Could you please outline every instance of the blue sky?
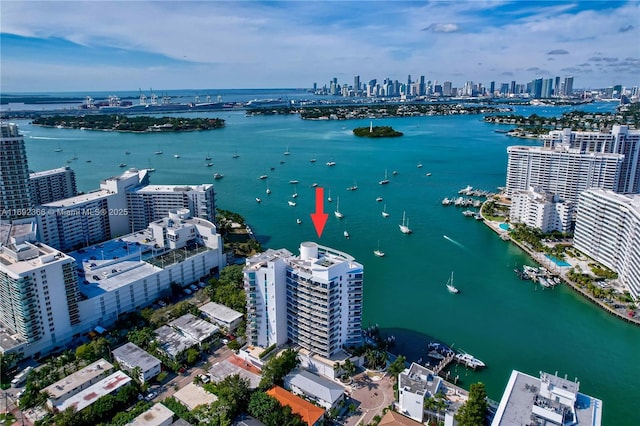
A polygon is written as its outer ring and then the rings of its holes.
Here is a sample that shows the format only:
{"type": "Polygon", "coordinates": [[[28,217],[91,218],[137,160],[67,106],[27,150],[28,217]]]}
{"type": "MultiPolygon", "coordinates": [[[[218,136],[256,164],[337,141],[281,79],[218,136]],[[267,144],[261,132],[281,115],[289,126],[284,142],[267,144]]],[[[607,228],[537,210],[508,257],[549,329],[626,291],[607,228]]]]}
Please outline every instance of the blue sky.
{"type": "Polygon", "coordinates": [[[628,86],[640,85],[640,2],[594,1],[559,2],[555,1],[283,1],[196,1],[130,1],[1,1],[0,91],[5,92],[158,89],[311,87],[315,81],[321,86],[337,76],[339,82],[351,84],[356,73],[363,80],[391,78],[406,81],[407,75],[441,82],[449,79],[457,87],[469,80],[476,82],[527,82],[534,78],[573,75],[577,88],[597,88],[620,84],[628,86]]]}

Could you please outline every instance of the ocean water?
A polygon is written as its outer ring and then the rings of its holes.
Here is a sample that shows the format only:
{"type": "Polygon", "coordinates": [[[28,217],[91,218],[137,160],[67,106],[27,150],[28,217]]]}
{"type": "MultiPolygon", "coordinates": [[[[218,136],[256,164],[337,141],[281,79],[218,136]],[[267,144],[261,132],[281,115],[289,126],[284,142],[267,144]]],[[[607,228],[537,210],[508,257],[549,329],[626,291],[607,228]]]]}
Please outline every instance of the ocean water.
{"type": "MultiPolygon", "coordinates": [[[[310,240],[350,253],[365,266],[364,325],[378,325],[384,333],[396,336],[396,351],[412,359],[425,358],[427,341],[434,338],[464,350],[483,360],[489,367],[477,372],[454,366],[451,372],[465,388],[477,380],[485,383],[490,397],[499,400],[512,368],[537,376],[540,370],[579,379],[581,391],[604,400],[604,424],[640,424],[640,414],[632,407],[640,391],[637,355],[640,351],[640,329],[614,318],[584,300],[565,286],[546,291],[516,277],[513,268],[524,263],[533,264],[516,246],[504,242],[482,223],[463,216],[460,208],[441,206],[441,198],[454,196],[466,185],[491,191],[505,184],[506,147],[513,144],[536,145],[537,141],[513,139],[493,131],[498,128],[483,122],[479,116],[401,118],[372,120],[374,125],[390,125],[405,134],[401,138],[372,140],[353,137],[352,128],[370,125],[370,120],[346,121],[304,121],[295,116],[247,116],[238,111],[209,115],[227,119],[227,127],[216,131],[173,134],[133,134],[40,128],[18,120],[25,137],[30,168],[37,171],[68,165],[75,170],[80,191],[96,189],[100,180],[123,172],[118,163],[137,168],[155,167],[152,184],[215,184],[217,206],[243,214],[265,247],[286,248],[297,254],[300,242],[310,240]],[[339,198],[342,221],[331,213],[321,238],[317,237],[309,215],[315,210],[313,182],[332,194],[333,203],[324,202],[325,212],[332,213],[339,198]],[[460,295],[451,295],[444,286],[453,270],[460,295]],[[398,230],[404,212],[414,233],[406,236],[398,230]],[[287,205],[294,191],[299,194],[295,208],[287,205]],[[380,259],[372,253],[379,246],[387,255],[380,259]],[[378,185],[387,170],[391,184],[378,185]],[[225,175],[221,180],[212,180],[214,171],[225,175]],[[211,154],[213,167],[206,167],[206,156],[211,154]],[[384,204],[391,217],[382,218],[384,204]],[[335,167],[326,167],[326,161],[336,161],[335,167]],[[356,183],[358,191],[345,190],[356,183]],[[257,179],[262,173],[270,176],[265,180],[257,179]],[[153,155],[160,148],[164,155],[153,155]],[[350,239],[342,235],[347,229],[350,239]]],[[[520,107],[518,112],[555,115],[567,109],[520,107]]]]}

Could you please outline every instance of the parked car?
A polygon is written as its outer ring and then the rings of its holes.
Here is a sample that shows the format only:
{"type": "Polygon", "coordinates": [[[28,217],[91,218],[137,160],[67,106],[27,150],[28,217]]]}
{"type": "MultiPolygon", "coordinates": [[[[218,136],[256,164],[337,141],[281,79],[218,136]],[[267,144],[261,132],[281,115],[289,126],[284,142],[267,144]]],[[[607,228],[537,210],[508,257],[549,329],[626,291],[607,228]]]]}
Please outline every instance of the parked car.
{"type": "Polygon", "coordinates": [[[196,285],[192,284],[189,287],[191,290],[195,292],[196,291],[199,289],[196,285]]]}
{"type": "Polygon", "coordinates": [[[207,284],[204,282],[198,282],[197,285],[201,288],[205,288],[207,284]]]}
{"type": "Polygon", "coordinates": [[[146,400],[149,401],[153,400],[157,395],[157,393],[153,391],[152,391],[148,393],[147,394],[145,397],[146,400]]]}
{"type": "Polygon", "coordinates": [[[187,295],[191,295],[192,293],[192,291],[190,289],[186,288],[182,291],[187,295]]]}

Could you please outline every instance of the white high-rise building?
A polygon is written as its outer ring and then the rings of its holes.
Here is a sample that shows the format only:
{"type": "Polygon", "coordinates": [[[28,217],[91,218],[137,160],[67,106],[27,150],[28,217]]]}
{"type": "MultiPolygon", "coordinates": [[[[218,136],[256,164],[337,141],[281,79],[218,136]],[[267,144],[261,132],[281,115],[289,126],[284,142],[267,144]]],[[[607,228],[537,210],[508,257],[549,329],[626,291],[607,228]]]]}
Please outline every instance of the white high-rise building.
{"type": "Polygon", "coordinates": [[[551,193],[568,202],[577,202],[578,196],[584,190],[594,187],[614,190],[618,187],[624,156],[620,154],[593,152],[584,152],[576,149],[559,146],[554,148],[523,146],[511,146],[507,148],[508,156],[506,187],[507,196],[511,196],[518,191],[526,191],[531,187],[536,187],[543,191],[551,193]]]}
{"type": "Polygon", "coordinates": [[[66,166],[61,168],[31,173],[29,177],[29,183],[31,202],[32,207],[62,199],[73,197],[77,195],[77,191],[75,173],[70,167],[66,166]]]}
{"type": "Polygon", "coordinates": [[[624,195],[609,191],[598,189],[591,189],[582,193],[579,200],[574,240],[574,247],[587,255],[618,273],[618,281],[627,287],[632,295],[636,298],[640,298],[640,195],[624,195]]]}
{"type": "Polygon", "coordinates": [[[70,340],[75,332],[74,327],[81,323],[79,310],[80,294],[78,290],[76,267],[74,259],[59,251],[40,243],[19,242],[15,241],[10,244],[0,246],[0,353],[11,351],[26,356],[47,352],[56,347],[62,346],[70,340]]]}
{"type": "Polygon", "coordinates": [[[530,227],[539,229],[544,233],[548,233],[554,231],[558,231],[567,233],[571,231],[574,218],[574,203],[560,200],[558,196],[531,188],[527,191],[519,191],[514,193],[511,198],[512,202],[510,210],[510,221],[513,223],[523,223],[530,227]]]}
{"type": "Polygon", "coordinates": [[[300,247],[300,256],[294,256],[286,250],[270,250],[247,259],[244,275],[248,312],[247,337],[251,344],[265,347],[275,344],[281,344],[289,340],[303,348],[327,358],[339,353],[343,346],[359,345],[362,341],[363,266],[348,254],[311,242],[303,242],[300,247]]]}
{"type": "Polygon", "coordinates": [[[0,123],[0,220],[12,220],[32,216],[30,199],[29,194],[29,175],[27,159],[23,136],[19,133],[18,128],[14,123],[0,123]]]}
{"type": "Polygon", "coordinates": [[[575,131],[567,129],[552,131],[542,137],[543,143],[546,148],[552,148],[561,147],[575,150],[585,153],[599,153],[620,154],[624,155],[617,186],[613,189],[620,193],[640,193],[640,130],[631,130],[625,125],[614,125],[610,132],[597,132],[575,131]]]}

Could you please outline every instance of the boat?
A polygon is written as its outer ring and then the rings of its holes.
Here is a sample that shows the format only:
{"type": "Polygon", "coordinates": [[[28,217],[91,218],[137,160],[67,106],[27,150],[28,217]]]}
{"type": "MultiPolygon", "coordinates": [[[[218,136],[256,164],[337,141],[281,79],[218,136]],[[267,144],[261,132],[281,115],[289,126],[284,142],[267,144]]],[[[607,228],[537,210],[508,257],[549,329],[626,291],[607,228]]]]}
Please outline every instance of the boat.
{"type": "Polygon", "coordinates": [[[315,188],[316,187],[318,186],[318,183],[314,183],[316,182],[312,183],[312,185],[311,186],[315,188]]]}
{"type": "Polygon", "coordinates": [[[432,174],[433,173],[430,172],[426,173],[426,176],[431,176],[432,174]]]}
{"type": "Polygon", "coordinates": [[[163,153],[163,151],[159,150],[157,151],[156,152],[155,150],[154,155],[162,155],[163,153]]]}
{"type": "Polygon", "coordinates": [[[423,166],[423,165],[421,162],[417,164],[417,168],[422,168],[423,166]]]}
{"type": "Polygon", "coordinates": [[[461,213],[466,217],[470,217],[474,215],[475,213],[474,211],[470,210],[466,210],[461,213]]]}
{"type": "Polygon", "coordinates": [[[346,190],[350,191],[354,191],[358,189],[357,183],[354,180],[354,185],[351,186],[346,188],[346,190]]]}
{"type": "Polygon", "coordinates": [[[377,197],[376,200],[376,202],[380,202],[384,200],[383,199],[382,197],[377,197]]]}
{"type": "Polygon", "coordinates": [[[445,206],[447,206],[451,204],[452,202],[452,200],[447,197],[445,197],[442,201],[442,205],[445,206]]]}
{"type": "Polygon", "coordinates": [[[212,159],[213,158],[209,155],[208,154],[205,158],[205,161],[208,161],[212,159]]]}
{"type": "Polygon", "coordinates": [[[474,214],[474,219],[479,220],[483,220],[483,218],[480,212],[478,212],[474,214]]]}
{"type": "Polygon", "coordinates": [[[292,195],[292,198],[296,198],[298,197],[298,193],[296,192],[295,191],[292,195]]]}
{"type": "Polygon", "coordinates": [[[297,203],[293,201],[290,201],[289,199],[288,204],[290,206],[296,206],[297,203]]]}
{"type": "Polygon", "coordinates": [[[315,163],[317,161],[315,157],[315,155],[309,160],[311,163],[315,163]]]}
{"type": "Polygon", "coordinates": [[[382,215],[385,218],[389,217],[391,215],[387,212],[386,211],[386,203],[383,208],[382,215]]]}
{"type": "Polygon", "coordinates": [[[298,184],[299,182],[300,181],[293,179],[295,180],[290,180],[289,183],[292,184],[298,184]]]}
{"type": "Polygon", "coordinates": [[[257,197],[255,199],[257,203],[261,203],[261,199],[257,197]]]}
{"type": "Polygon", "coordinates": [[[271,191],[269,187],[267,185],[266,193],[267,195],[271,194],[271,191]]]}
{"type": "Polygon", "coordinates": [[[332,167],[330,166],[335,166],[336,164],[336,162],[334,161],[328,161],[326,164],[326,165],[332,167]]]}
{"type": "Polygon", "coordinates": [[[339,198],[338,196],[337,201],[336,209],[334,213],[334,214],[337,218],[341,219],[345,216],[339,210],[339,198]]]}
{"type": "Polygon", "coordinates": [[[398,174],[398,173],[395,169],[392,173],[394,176],[398,174]]]}
{"type": "Polygon", "coordinates": [[[129,155],[132,153],[129,151],[125,151],[125,155],[129,155]]]}
{"type": "Polygon", "coordinates": [[[427,353],[427,354],[430,358],[438,360],[441,360],[445,358],[445,356],[441,354],[437,351],[436,350],[432,350],[427,353]]]}
{"type": "Polygon", "coordinates": [[[552,287],[551,286],[551,285],[547,280],[545,277],[541,276],[538,277],[538,281],[543,287],[548,288],[552,287]]]}
{"type": "Polygon", "coordinates": [[[442,343],[436,342],[430,342],[427,346],[427,350],[429,351],[428,355],[433,358],[438,359],[444,359],[445,357],[455,355],[455,352],[451,348],[446,345],[442,343]]]}
{"type": "Polygon", "coordinates": [[[258,177],[260,178],[258,179],[263,180],[268,178],[268,175],[264,174],[258,177]]]}
{"type": "Polygon", "coordinates": [[[473,368],[481,368],[486,366],[486,364],[473,356],[467,353],[462,352],[455,355],[455,359],[460,363],[464,364],[468,367],[473,368]]]}
{"type": "Polygon", "coordinates": [[[206,164],[206,167],[212,167],[213,165],[214,164],[210,162],[206,164]]]}
{"type": "Polygon", "coordinates": [[[378,243],[378,248],[372,252],[378,257],[384,257],[385,255],[386,254],[382,251],[380,249],[379,240],[378,243]]]}
{"type": "Polygon", "coordinates": [[[406,221],[406,216],[404,211],[403,213],[403,217],[402,224],[399,225],[400,231],[405,234],[410,234],[413,232],[412,231],[409,227],[407,219],[406,221]]]}
{"type": "Polygon", "coordinates": [[[453,272],[452,270],[451,276],[447,282],[446,286],[449,292],[455,294],[459,293],[459,289],[456,288],[453,283],[453,272]]]}
{"type": "Polygon", "coordinates": [[[219,173],[214,173],[213,178],[216,179],[220,179],[224,177],[224,175],[219,173]]]}
{"type": "Polygon", "coordinates": [[[345,230],[343,233],[344,237],[348,239],[350,238],[350,237],[349,233],[345,230]]]}
{"type": "Polygon", "coordinates": [[[180,158],[180,155],[178,154],[174,154],[174,158],[180,158]]]}
{"type": "Polygon", "coordinates": [[[152,173],[156,171],[156,169],[152,167],[151,167],[147,169],[146,169],[148,173],[152,173]]]}
{"type": "Polygon", "coordinates": [[[327,199],[328,202],[332,202],[333,200],[331,196],[331,192],[329,189],[329,193],[327,199]]]}
{"type": "Polygon", "coordinates": [[[302,224],[302,221],[299,217],[297,220],[296,218],[296,222],[298,225],[302,224]]]}
{"type": "Polygon", "coordinates": [[[290,155],[290,152],[288,146],[287,147],[284,153],[282,154],[285,155],[290,155]]]}
{"type": "Polygon", "coordinates": [[[232,157],[232,158],[236,159],[239,158],[239,154],[237,154],[237,152],[233,154],[232,157]]]}
{"type": "Polygon", "coordinates": [[[89,159],[90,160],[86,160],[87,163],[91,163],[93,161],[89,159]]]}
{"type": "Polygon", "coordinates": [[[387,171],[385,168],[385,176],[383,180],[379,181],[380,186],[381,185],[384,185],[390,183],[390,181],[387,176],[387,171]]]}
{"type": "Polygon", "coordinates": [[[61,152],[63,151],[62,148],[58,148],[60,147],[56,148],[55,147],[54,152],[61,152]]]}
{"type": "Polygon", "coordinates": [[[121,168],[123,168],[127,166],[128,165],[124,163],[120,163],[119,166],[121,168]]]}

